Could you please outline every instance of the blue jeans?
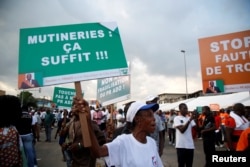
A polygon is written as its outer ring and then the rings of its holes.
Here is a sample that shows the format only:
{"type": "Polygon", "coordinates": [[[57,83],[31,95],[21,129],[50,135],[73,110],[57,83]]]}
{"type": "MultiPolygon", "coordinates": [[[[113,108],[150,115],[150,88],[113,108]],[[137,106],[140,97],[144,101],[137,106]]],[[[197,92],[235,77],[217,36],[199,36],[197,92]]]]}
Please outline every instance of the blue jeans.
{"type": "Polygon", "coordinates": [[[35,148],[33,142],[33,135],[31,132],[30,134],[22,135],[21,136],[23,144],[24,149],[28,164],[28,167],[34,167],[34,165],[37,165],[37,162],[35,148]]]}
{"type": "Polygon", "coordinates": [[[72,156],[70,151],[68,150],[64,150],[64,153],[66,160],[67,167],[71,167],[72,165],[71,164],[72,160],[72,156]]]}
{"type": "Polygon", "coordinates": [[[49,141],[50,143],[51,139],[51,134],[52,130],[51,125],[45,125],[46,141],[49,141]]]}

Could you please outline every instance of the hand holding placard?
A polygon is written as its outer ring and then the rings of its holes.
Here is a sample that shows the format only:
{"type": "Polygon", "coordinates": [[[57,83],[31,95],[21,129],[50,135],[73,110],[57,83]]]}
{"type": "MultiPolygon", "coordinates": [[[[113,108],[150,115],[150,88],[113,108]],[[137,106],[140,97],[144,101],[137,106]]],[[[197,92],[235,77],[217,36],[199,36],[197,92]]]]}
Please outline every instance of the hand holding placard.
{"type": "Polygon", "coordinates": [[[73,104],[74,104],[72,109],[79,113],[79,117],[81,126],[81,130],[82,134],[84,147],[90,147],[91,145],[91,141],[89,133],[88,123],[87,122],[88,116],[90,116],[90,111],[89,107],[88,102],[83,99],[82,96],[82,92],[80,82],[78,81],[79,82],[75,82],[76,96],[74,99],[73,104]]]}

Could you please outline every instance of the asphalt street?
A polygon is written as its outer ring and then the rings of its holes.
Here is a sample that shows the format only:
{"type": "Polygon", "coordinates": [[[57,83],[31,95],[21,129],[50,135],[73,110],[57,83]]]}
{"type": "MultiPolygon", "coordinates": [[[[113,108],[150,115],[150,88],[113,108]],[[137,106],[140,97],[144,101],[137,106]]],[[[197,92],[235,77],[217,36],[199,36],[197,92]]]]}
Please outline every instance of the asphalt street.
{"type": "MultiPolygon", "coordinates": [[[[55,127],[52,131],[52,139],[51,143],[45,142],[45,133],[43,130],[41,133],[40,142],[37,142],[35,146],[37,155],[38,165],[40,167],[66,167],[66,163],[62,160],[62,155],[59,144],[58,143],[58,137],[55,141],[54,136],[56,129],[55,127]]],[[[163,156],[161,157],[165,167],[177,167],[177,161],[176,150],[174,146],[173,145],[169,145],[168,142],[167,136],[166,135],[166,139],[163,156]]],[[[204,155],[202,145],[202,140],[196,139],[195,142],[195,147],[194,156],[193,167],[203,167],[205,163],[204,155]]],[[[97,167],[101,167],[105,165],[104,164],[102,159],[98,159],[97,162],[97,167]]],[[[218,149],[223,150],[223,147],[218,149]]]]}

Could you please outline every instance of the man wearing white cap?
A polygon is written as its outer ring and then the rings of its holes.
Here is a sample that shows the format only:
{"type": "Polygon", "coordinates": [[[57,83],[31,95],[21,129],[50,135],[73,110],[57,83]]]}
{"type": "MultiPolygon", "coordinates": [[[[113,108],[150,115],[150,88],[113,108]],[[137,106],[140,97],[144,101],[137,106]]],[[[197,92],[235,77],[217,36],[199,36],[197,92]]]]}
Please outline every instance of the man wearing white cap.
{"type": "MultiPolygon", "coordinates": [[[[92,148],[91,146],[92,151],[96,157],[100,157],[109,156],[105,159],[108,166],[118,166],[123,167],[134,166],[153,167],[151,166],[158,167],[163,167],[163,165],[156,146],[155,140],[148,136],[148,134],[154,132],[155,126],[154,112],[159,108],[159,104],[146,104],[138,101],[131,104],[128,110],[126,118],[127,122],[132,122],[132,134],[124,134],[120,135],[111,142],[107,143],[102,146],[99,146],[93,130],[89,124],[89,128],[90,136],[92,140],[92,148]]],[[[81,108],[81,111],[88,111],[88,104],[84,99],[83,101],[76,99],[77,101],[74,108],[77,109],[81,108]]]]}

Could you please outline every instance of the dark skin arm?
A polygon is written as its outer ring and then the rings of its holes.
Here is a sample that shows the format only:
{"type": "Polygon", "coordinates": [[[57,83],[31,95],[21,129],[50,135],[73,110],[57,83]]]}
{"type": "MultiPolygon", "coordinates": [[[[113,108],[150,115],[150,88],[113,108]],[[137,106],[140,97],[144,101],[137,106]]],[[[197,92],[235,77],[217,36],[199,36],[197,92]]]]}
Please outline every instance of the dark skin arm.
{"type": "Polygon", "coordinates": [[[62,128],[62,123],[61,119],[58,123],[58,127],[56,133],[55,132],[55,137],[54,137],[56,140],[57,136],[62,128]]]}
{"type": "Polygon", "coordinates": [[[216,128],[214,124],[212,127],[207,129],[203,129],[201,132],[202,134],[207,132],[216,130],[216,128]]]}
{"type": "Polygon", "coordinates": [[[176,128],[180,130],[181,133],[183,133],[187,130],[188,126],[192,120],[192,119],[189,120],[185,123],[187,124],[177,126],[176,128]]]}
{"type": "MultiPolygon", "coordinates": [[[[91,139],[91,146],[90,148],[93,155],[97,158],[101,157],[108,156],[108,149],[106,145],[104,145],[100,146],[94,132],[94,130],[91,124],[91,117],[90,110],[88,102],[83,99],[80,99],[76,97],[74,99],[72,110],[75,110],[72,112],[80,113],[78,112],[83,112],[87,113],[87,122],[89,130],[89,134],[91,139]]],[[[74,147],[79,147],[78,145],[76,146],[71,146],[74,147]]],[[[83,143],[79,143],[82,145],[83,147],[83,143]]]]}
{"type": "Polygon", "coordinates": [[[161,130],[159,133],[159,156],[162,156],[163,152],[164,144],[163,132],[161,130]]]}
{"type": "Polygon", "coordinates": [[[176,128],[180,130],[181,133],[183,133],[187,130],[188,126],[191,122],[194,118],[195,120],[195,115],[193,114],[190,118],[186,123],[187,124],[177,126],[176,128]]]}

